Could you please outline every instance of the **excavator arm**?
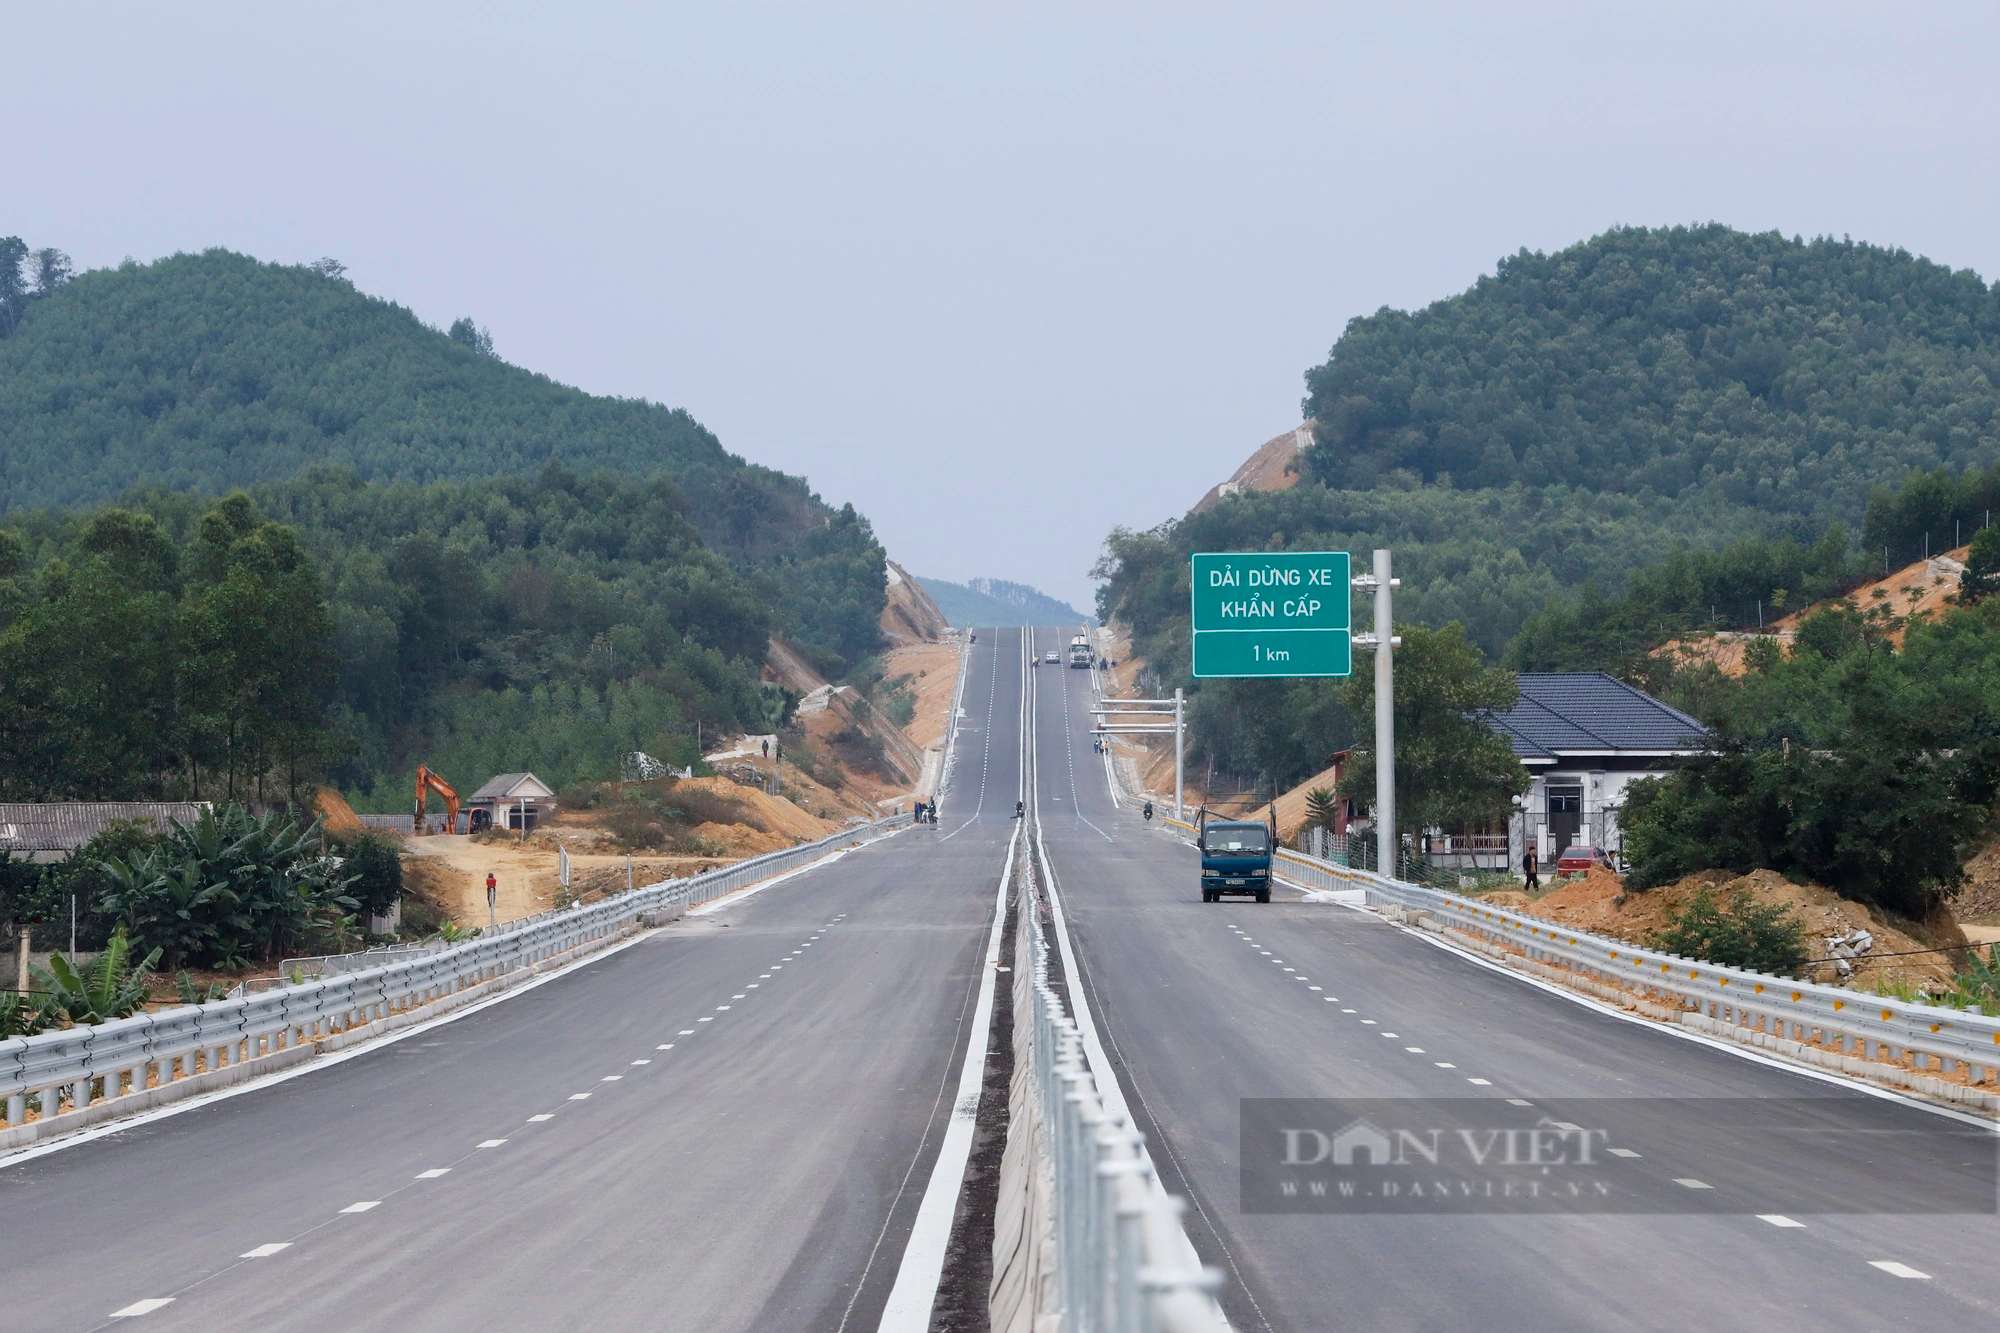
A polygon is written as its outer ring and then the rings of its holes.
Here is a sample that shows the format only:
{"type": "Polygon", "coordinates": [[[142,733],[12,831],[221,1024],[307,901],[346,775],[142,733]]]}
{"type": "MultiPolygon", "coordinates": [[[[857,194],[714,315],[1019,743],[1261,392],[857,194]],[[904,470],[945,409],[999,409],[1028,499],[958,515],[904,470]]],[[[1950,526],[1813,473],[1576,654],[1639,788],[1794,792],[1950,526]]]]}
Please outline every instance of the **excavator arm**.
{"type": "Polygon", "coordinates": [[[456,832],[460,801],[457,792],[439,776],[420,764],[417,770],[413,828],[415,833],[422,833],[424,829],[428,794],[433,791],[445,801],[448,818],[448,831],[456,832]]]}

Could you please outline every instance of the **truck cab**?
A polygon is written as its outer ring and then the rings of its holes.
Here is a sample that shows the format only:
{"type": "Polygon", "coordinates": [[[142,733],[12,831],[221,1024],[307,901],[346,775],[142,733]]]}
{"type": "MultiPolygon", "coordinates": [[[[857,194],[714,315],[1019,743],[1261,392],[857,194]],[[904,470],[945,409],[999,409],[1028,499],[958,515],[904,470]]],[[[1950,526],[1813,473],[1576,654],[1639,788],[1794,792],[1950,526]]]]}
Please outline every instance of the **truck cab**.
{"type": "Polygon", "coordinates": [[[1201,857],[1201,885],[1203,902],[1218,902],[1226,894],[1253,896],[1259,903],[1269,903],[1274,841],[1269,827],[1261,822],[1211,821],[1204,818],[1198,824],[1197,839],[1201,857]]]}

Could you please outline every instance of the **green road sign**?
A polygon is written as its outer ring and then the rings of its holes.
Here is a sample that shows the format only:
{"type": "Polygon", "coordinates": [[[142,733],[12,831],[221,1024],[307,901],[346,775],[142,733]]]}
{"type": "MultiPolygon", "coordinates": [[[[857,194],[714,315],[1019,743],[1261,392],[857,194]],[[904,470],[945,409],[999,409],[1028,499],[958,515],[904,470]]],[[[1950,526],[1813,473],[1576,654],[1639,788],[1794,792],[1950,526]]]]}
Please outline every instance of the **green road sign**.
{"type": "Polygon", "coordinates": [[[1198,678],[1347,676],[1351,674],[1350,555],[1346,552],[1283,553],[1246,552],[1238,553],[1196,553],[1191,556],[1193,675],[1198,678]]]}

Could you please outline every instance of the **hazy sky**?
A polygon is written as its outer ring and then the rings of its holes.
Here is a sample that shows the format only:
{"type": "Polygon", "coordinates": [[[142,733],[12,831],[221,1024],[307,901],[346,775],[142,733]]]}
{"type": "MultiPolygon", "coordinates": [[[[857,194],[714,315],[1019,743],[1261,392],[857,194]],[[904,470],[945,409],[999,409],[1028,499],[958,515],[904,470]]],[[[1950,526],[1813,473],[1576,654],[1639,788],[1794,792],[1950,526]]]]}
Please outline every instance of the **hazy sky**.
{"type": "Polygon", "coordinates": [[[27,5],[0,0],[11,53],[0,231],[66,249],[87,268],[218,244],[284,262],[337,256],[357,284],[440,325],[471,314],[509,360],[589,389],[686,406],[738,454],[808,476],[823,495],[867,512],[892,555],[921,574],[1013,577],[1083,604],[1103,533],[1174,517],[1267,437],[1296,424],[1303,378],[1351,316],[1451,295],[1516,248],[1555,249],[1613,225],[1702,221],[1893,243],[1948,264],[2000,275],[2000,8],[1989,4],[1089,4],[238,4],[27,5]]]}

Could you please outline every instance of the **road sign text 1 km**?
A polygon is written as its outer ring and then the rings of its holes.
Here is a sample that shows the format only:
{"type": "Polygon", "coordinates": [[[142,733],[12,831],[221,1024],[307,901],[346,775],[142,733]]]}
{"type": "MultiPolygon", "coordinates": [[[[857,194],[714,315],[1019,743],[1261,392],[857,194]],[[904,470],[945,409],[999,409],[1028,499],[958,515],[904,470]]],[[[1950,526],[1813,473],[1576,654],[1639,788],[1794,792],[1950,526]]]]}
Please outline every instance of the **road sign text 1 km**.
{"type": "Polygon", "coordinates": [[[1191,596],[1194,677],[1265,677],[1344,676],[1351,674],[1350,555],[1346,552],[1278,553],[1266,552],[1196,553],[1191,556],[1191,596]]]}

